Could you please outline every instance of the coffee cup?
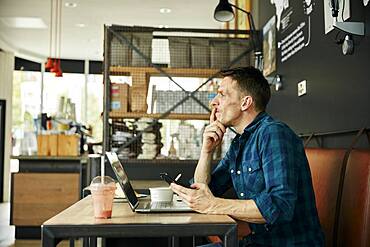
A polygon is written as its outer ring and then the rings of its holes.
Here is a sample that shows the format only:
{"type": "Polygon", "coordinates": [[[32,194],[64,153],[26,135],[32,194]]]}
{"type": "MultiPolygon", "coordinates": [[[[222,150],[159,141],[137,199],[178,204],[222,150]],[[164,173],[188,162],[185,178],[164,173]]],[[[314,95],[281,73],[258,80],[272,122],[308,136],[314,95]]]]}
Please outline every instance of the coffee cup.
{"type": "Polygon", "coordinates": [[[171,202],[173,199],[173,192],[170,187],[156,187],[154,188],[149,188],[152,202],[171,202]]]}
{"type": "Polygon", "coordinates": [[[115,193],[116,187],[114,180],[108,176],[103,177],[99,176],[93,179],[88,189],[91,191],[94,210],[94,218],[111,218],[112,212],[113,201],[115,193]]]}

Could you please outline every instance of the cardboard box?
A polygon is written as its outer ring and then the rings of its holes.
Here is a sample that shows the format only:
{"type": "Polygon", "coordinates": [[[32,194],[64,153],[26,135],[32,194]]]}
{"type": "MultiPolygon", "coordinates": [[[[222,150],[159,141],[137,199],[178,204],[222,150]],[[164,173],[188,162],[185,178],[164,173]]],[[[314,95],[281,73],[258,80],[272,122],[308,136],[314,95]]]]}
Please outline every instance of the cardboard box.
{"type": "Polygon", "coordinates": [[[133,85],[131,88],[130,92],[131,96],[131,108],[132,112],[139,112],[146,113],[147,109],[147,87],[145,86],[137,86],[133,85]]]}
{"type": "Polygon", "coordinates": [[[150,75],[144,70],[138,70],[140,71],[135,71],[131,72],[132,80],[132,86],[143,86],[148,87],[150,79],[150,75]]]}
{"type": "Polygon", "coordinates": [[[130,87],[127,83],[122,84],[114,83],[111,86],[111,112],[114,113],[125,113],[130,111],[130,99],[129,95],[130,87]]]}

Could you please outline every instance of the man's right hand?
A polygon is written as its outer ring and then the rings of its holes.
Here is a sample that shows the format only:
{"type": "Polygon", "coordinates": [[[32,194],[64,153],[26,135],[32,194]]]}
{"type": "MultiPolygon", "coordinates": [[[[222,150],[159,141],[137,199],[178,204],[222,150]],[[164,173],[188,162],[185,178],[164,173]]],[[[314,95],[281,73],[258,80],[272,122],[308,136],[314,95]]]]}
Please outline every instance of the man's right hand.
{"type": "Polygon", "coordinates": [[[210,123],[205,129],[203,135],[203,139],[202,152],[210,153],[213,152],[216,147],[222,142],[223,136],[226,131],[226,129],[224,125],[216,119],[216,109],[214,108],[211,113],[210,118],[210,123]]]}

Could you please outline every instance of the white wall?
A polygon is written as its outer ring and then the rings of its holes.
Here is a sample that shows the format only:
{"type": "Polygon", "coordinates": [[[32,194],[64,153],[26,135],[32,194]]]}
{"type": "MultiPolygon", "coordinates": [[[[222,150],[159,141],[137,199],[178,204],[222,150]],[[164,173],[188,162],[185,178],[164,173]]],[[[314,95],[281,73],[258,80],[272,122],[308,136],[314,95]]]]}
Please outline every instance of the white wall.
{"type": "Polygon", "coordinates": [[[0,99],[6,99],[6,112],[5,135],[5,142],[4,165],[4,201],[9,201],[10,191],[10,166],[11,144],[11,135],[12,101],[12,87],[13,81],[14,59],[14,54],[10,52],[0,51],[0,99]]]}

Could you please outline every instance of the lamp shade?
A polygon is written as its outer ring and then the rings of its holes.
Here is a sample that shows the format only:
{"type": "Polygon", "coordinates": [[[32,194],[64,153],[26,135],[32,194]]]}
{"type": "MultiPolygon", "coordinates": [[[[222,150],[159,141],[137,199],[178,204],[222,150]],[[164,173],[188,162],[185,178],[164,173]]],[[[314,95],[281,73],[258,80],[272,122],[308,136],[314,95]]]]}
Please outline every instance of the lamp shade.
{"type": "Polygon", "coordinates": [[[230,4],[228,1],[229,0],[220,0],[218,5],[216,7],[214,13],[214,19],[221,22],[226,22],[231,21],[234,17],[234,13],[230,4]]]}
{"type": "Polygon", "coordinates": [[[52,58],[49,57],[47,60],[47,62],[45,64],[45,69],[48,70],[52,68],[53,66],[53,62],[52,58]]]}
{"type": "Polygon", "coordinates": [[[55,59],[53,63],[53,65],[50,69],[50,72],[54,73],[58,70],[58,66],[57,59],[55,59]]]}
{"type": "Polygon", "coordinates": [[[57,62],[57,64],[55,72],[55,77],[62,77],[63,75],[61,67],[60,59],[58,59],[57,62]]]}

